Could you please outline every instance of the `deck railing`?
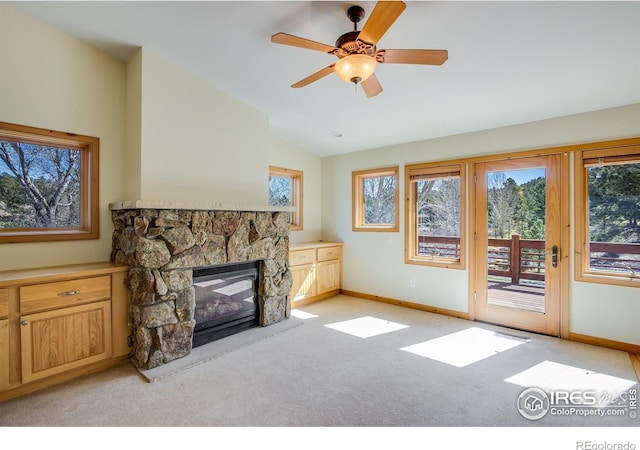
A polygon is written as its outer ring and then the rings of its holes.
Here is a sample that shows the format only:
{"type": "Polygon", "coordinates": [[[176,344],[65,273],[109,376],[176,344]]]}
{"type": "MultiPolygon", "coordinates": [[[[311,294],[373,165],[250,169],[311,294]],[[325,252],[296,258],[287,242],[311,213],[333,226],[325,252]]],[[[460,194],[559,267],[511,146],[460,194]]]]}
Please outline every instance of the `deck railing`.
{"type": "Polygon", "coordinates": [[[640,243],[619,243],[597,242],[590,242],[589,248],[590,258],[590,267],[595,269],[630,273],[633,275],[640,275],[640,243]]]}
{"type": "Polygon", "coordinates": [[[460,241],[459,237],[437,236],[428,236],[418,235],[418,255],[423,256],[428,256],[442,258],[460,259],[460,241]]]}
{"type": "Polygon", "coordinates": [[[519,235],[514,234],[511,239],[496,239],[492,238],[488,239],[488,273],[491,275],[510,278],[512,284],[518,284],[521,279],[544,281],[545,265],[545,240],[527,240],[521,239],[519,235]]]}
{"type": "MultiPolygon", "coordinates": [[[[489,239],[488,260],[490,275],[506,277],[511,278],[512,284],[517,284],[522,279],[544,281],[545,265],[545,240],[530,240],[520,239],[519,235],[513,235],[511,239],[489,239]]],[[[627,272],[640,274],[640,244],[632,243],[614,243],[590,242],[590,267],[613,272],[627,272]]]]}
{"type": "MultiPolygon", "coordinates": [[[[537,240],[521,239],[519,235],[515,234],[509,239],[488,239],[488,250],[487,259],[489,275],[510,278],[512,284],[518,284],[521,279],[541,281],[545,280],[546,261],[545,254],[545,240],[537,240]]],[[[591,268],[621,272],[625,271],[640,274],[640,243],[612,243],[590,242],[591,268]]],[[[418,236],[419,255],[454,259],[460,257],[460,239],[456,237],[436,236],[418,236]]]]}

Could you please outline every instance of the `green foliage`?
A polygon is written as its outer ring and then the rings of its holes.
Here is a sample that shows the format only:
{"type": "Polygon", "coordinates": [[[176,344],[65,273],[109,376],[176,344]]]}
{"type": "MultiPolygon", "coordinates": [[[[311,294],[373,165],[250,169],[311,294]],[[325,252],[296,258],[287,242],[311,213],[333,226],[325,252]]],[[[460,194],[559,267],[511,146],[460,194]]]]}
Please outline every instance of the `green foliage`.
{"type": "Polygon", "coordinates": [[[541,240],[545,238],[546,184],[544,177],[539,177],[522,184],[519,188],[520,192],[518,210],[521,218],[520,229],[521,236],[525,239],[541,240]]]}
{"type": "Polygon", "coordinates": [[[5,228],[28,228],[34,226],[33,216],[33,210],[29,205],[29,200],[23,188],[17,179],[7,173],[2,173],[0,176],[0,227],[5,228]]]}
{"type": "Polygon", "coordinates": [[[640,163],[592,167],[588,169],[588,197],[589,226],[590,242],[613,242],[640,243],[640,163]]]}
{"type": "Polygon", "coordinates": [[[488,220],[490,235],[497,238],[510,238],[512,234],[519,234],[522,238],[536,240],[545,238],[545,219],[546,185],[544,177],[540,177],[518,185],[513,178],[507,178],[504,172],[496,172],[489,175],[488,186],[488,220]]]}

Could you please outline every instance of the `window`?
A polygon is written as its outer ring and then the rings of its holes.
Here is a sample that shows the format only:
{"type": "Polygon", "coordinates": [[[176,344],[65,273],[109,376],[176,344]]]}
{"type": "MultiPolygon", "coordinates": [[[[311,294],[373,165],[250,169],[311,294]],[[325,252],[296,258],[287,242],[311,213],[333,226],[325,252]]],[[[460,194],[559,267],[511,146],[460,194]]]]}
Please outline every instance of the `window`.
{"type": "Polygon", "coordinates": [[[576,153],[576,278],[585,281],[600,281],[637,286],[640,281],[640,146],[632,146],[593,150],[584,150],[576,153]]]}
{"type": "Polygon", "coordinates": [[[295,170],[276,167],[269,167],[269,204],[272,206],[289,206],[294,208],[294,211],[290,213],[291,230],[303,230],[303,172],[295,170]]]}
{"type": "Polygon", "coordinates": [[[397,232],[399,228],[398,223],[399,206],[398,183],[398,166],[387,168],[358,171],[354,171],[352,175],[353,219],[352,231],[388,231],[397,232]]]}
{"type": "Polygon", "coordinates": [[[411,264],[431,265],[464,269],[465,265],[465,206],[466,186],[465,181],[466,173],[464,164],[422,164],[405,166],[406,201],[406,239],[405,262],[411,264]]]}
{"type": "Polygon", "coordinates": [[[98,215],[99,138],[90,137],[0,122],[0,243],[90,239],[98,239],[98,215]]]}

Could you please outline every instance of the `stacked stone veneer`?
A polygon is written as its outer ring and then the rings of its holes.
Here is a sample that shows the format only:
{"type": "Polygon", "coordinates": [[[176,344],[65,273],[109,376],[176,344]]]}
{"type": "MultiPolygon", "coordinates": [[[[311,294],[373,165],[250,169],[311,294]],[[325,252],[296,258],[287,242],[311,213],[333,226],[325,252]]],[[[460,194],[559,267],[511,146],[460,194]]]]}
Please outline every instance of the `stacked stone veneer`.
{"type": "Polygon", "coordinates": [[[114,227],[112,261],[130,266],[126,282],[131,293],[130,322],[131,361],[137,368],[150,369],[191,353],[194,325],[195,292],[193,285],[193,268],[256,260],[260,261],[259,313],[261,326],[267,326],[289,317],[290,311],[289,295],[292,284],[292,277],[288,265],[289,232],[290,228],[287,212],[261,212],[143,209],[111,211],[114,227]]]}

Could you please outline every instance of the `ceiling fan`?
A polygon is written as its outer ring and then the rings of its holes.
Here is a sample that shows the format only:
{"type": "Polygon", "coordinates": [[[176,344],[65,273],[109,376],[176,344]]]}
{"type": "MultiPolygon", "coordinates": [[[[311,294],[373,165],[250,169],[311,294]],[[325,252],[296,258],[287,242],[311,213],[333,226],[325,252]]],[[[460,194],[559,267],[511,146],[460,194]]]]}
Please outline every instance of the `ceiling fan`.
{"type": "Polygon", "coordinates": [[[298,88],[306,86],[334,72],[344,81],[356,84],[360,83],[367,97],[373,97],[382,92],[382,88],[374,72],[377,63],[389,63],[435,65],[442,65],[448,58],[448,50],[406,49],[377,49],[376,44],[406,8],[406,4],[401,1],[378,1],[363,28],[359,32],[356,25],[364,18],[365,12],[361,6],[351,6],[347,11],[347,15],[354,25],[354,31],[348,32],[340,36],[337,40],[335,46],[324,44],[303,38],[280,32],[273,35],[270,40],[275,43],[315,50],[334,55],[339,58],[337,62],[326,67],[291,86],[293,88],[298,88]]]}

